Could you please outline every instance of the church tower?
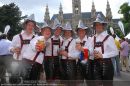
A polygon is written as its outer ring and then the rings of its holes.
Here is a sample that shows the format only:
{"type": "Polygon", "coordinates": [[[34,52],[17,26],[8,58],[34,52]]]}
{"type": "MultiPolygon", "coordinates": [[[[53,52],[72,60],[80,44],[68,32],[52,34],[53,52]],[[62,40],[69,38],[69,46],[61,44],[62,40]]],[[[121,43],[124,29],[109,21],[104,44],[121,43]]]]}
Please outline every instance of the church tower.
{"type": "Polygon", "coordinates": [[[48,24],[50,24],[50,18],[48,5],[46,5],[46,9],[44,17],[44,21],[48,24]]]}
{"type": "Polygon", "coordinates": [[[91,17],[94,21],[96,17],[96,11],[94,1],[92,1],[92,6],[91,13],[91,17]]]}
{"type": "Polygon", "coordinates": [[[73,10],[72,14],[73,12],[72,17],[72,28],[76,28],[80,19],[81,19],[81,0],[72,0],[72,12],[73,10]]]}
{"type": "Polygon", "coordinates": [[[62,25],[64,23],[63,20],[64,22],[63,18],[63,14],[62,5],[60,2],[59,12],[58,19],[62,25]]]}
{"type": "Polygon", "coordinates": [[[107,0],[106,13],[106,20],[107,22],[111,22],[112,20],[112,14],[110,6],[109,1],[107,0]]]}

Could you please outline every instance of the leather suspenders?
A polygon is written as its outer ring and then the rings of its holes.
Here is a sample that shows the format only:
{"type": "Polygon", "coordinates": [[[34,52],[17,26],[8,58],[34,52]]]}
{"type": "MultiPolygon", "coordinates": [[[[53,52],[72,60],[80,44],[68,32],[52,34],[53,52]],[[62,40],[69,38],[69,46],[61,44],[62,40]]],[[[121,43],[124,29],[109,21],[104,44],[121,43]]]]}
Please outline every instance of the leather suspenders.
{"type": "MultiPolygon", "coordinates": [[[[21,43],[21,49],[22,49],[24,44],[30,44],[30,42],[32,38],[33,39],[35,37],[34,34],[31,39],[29,39],[24,40],[21,34],[19,34],[20,39],[21,43]]],[[[18,57],[17,58],[18,60],[18,57]]]]}
{"type": "Polygon", "coordinates": [[[86,42],[87,41],[82,41],[84,42],[80,42],[81,46],[84,46],[86,42]]]}
{"type": "Polygon", "coordinates": [[[35,62],[37,58],[40,53],[45,53],[43,51],[41,52],[37,52],[33,59],[33,62],[35,62]]]}
{"type": "Polygon", "coordinates": [[[104,53],[104,42],[108,39],[109,35],[107,35],[102,42],[96,42],[96,37],[94,35],[94,50],[95,48],[96,47],[101,47],[102,53],[103,55],[104,53]]]}
{"type": "Polygon", "coordinates": [[[53,38],[51,38],[52,48],[52,58],[54,56],[53,53],[54,49],[54,45],[58,45],[60,49],[60,37],[59,40],[53,40],[53,38]]]}
{"type": "MultiPolygon", "coordinates": [[[[21,50],[24,44],[30,44],[30,40],[28,39],[24,40],[21,34],[19,34],[19,35],[21,42],[21,50]]],[[[32,39],[36,36],[33,35],[31,39],[32,39]]]]}
{"type": "MultiPolygon", "coordinates": [[[[73,39],[71,39],[71,42],[70,40],[67,46],[65,46],[65,51],[68,52],[68,50],[69,46],[73,39]]],[[[68,57],[67,58],[68,60],[68,57]]]]}

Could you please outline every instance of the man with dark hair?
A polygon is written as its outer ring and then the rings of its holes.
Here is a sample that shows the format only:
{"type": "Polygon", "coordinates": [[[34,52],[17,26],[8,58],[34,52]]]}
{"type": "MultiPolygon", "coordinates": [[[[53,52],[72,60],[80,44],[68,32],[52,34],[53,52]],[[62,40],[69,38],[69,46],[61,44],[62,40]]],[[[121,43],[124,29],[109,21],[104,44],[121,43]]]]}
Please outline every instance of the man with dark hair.
{"type": "MultiPolygon", "coordinates": [[[[78,38],[76,40],[77,44],[77,48],[80,52],[81,51],[80,59],[78,59],[77,67],[78,65],[77,69],[78,67],[77,72],[78,72],[77,75],[78,73],[77,78],[79,80],[85,80],[83,79],[88,80],[92,80],[92,77],[90,73],[89,74],[90,70],[92,74],[91,67],[87,65],[90,65],[88,63],[88,59],[85,57],[83,48],[90,45],[89,44],[89,43],[91,39],[87,34],[88,30],[88,27],[85,26],[81,20],[80,20],[76,31],[77,31],[78,38]],[[83,53],[83,57],[82,55],[83,53]]],[[[92,60],[91,57],[89,61],[91,64],[92,60]]]]}
{"type": "Polygon", "coordinates": [[[49,51],[47,52],[46,53],[47,56],[45,57],[47,57],[44,62],[45,62],[45,69],[47,76],[46,76],[48,80],[56,80],[60,79],[60,62],[59,51],[61,47],[61,45],[63,40],[61,36],[62,30],[63,29],[61,25],[61,24],[57,18],[54,20],[54,24],[52,29],[54,30],[54,33],[52,37],[49,39],[51,39],[50,43],[51,43],[50,47],[51,46],[49,51]]]}
{"type": "Polygon", "coordinates": [[[111,59],[111,58],[116,56],[117,54],[118,56],[118,51],[114,42],[114,38],[106,33],[106,29],[105,28],[107,24],[103,19],[100,14],[98,14],[96,19],[93,23],[93,24],[95,28],[94,29],[96,30],[96,34],[92,37],[90,44],[91,42],[90,47],[90,55],[94,57],[94,80],[96,80],[95,83],[96,81],[96,86],[113,86],[113,82],[114,72],[113,65],[111,59]]]}
{"type": "Polygon", "coordinates": [[[23,25],[23,27],[24,31],[22,33],[18,34],[13,37],[12,44],[10,48],[10,51],[14,53],[15,57],[14,55],[14,59],[18,60],[22,60],[22,56],[24,52],[28,46],[30,42],[31,39],[35,37],[34,36],[33,31],[36,26],[36,22],[32,20],[26,20],[23,25]]]}
{"type": "Polygon", "coordinates": [[[29,46],[26,50],[26,51],[23,55],[22,61],[23,60],[24,69],[25,71],[24,70],[25,77],[24,75],[24,80],[35,80],[36,82],[37,84],[37,82],[40,78],[40,73],[43,72],[43,68],[42,65],[44,58],[44,52],[46,45],[46,41],[50,38],[51,34],[51,28],[44,23],[43,27],[41,29],[41,36],[37,36],[31,40],[29,46]],[[29,71],[30,70],[32,71],[29,71]]]}
{"type": "Polygon", "coordinates": [[[6,34],[2,34],[1,36],[0,34],[0,75],[1,83],[5,83],[5,80],[6,76],[5,78],[6,74],[5,76],[6,72],[10,72],[10,65],[12,61],[12,56],[9,50],[10,44],[11,46],[11,40],[10,42],[7,38],[7,35],[6,34]]]}
{"type": "MultiPolygon", "coordinates": [[[[76,40],[72,38],[72,34],[73,32],[71,26],[72,25],[68,22],[67,22],[63,30],[64,33],[63,38],[64,36],[62,47],[61,45],[60,55],[62,56],[61,59],[61,80],[72,80],[76,80],[77,76],[76,78],[76,70],[77,72],[76,68],[77,67],[76,65],[76,61],[79,57],[80,53],[81,52],[77,50],[76,47],[76,40]]],[[[67,82],[68,86],[70,84],[72,85],[72,83],[70,83],[67,81],[68,83],[67,82]]]]}
{"type": "MultiPolygon", "coordinates": [[[[29,19],[25,21],[23,25],[23,29],[24,29],[22,32],[14,36],[12,42],[10,49],[10,53],[11,51],[14,55],[13,56],[14,60],[11,65],[12,69],[12,77],[13,78],[13,76],[17,76],[18,79],[20,76],[23,76],[22,73],[21,74],[23,68],[22,63],[23,54],[27,51],[26,50],[29,46],[30,42],[34,37],[34,32],[33,31],[36,26],[36,22],[33,20],[29,19]]],[[[12,79],[11,78],[12,82],[11,80],[12,83],[17,83],[12,81],[14,80],[12,79]]]]}

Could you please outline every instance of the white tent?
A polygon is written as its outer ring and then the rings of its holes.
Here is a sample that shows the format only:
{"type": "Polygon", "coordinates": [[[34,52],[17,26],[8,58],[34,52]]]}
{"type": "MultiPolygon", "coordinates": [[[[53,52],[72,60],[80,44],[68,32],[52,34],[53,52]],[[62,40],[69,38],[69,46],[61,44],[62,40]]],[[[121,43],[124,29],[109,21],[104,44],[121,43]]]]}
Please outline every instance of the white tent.
{"type": "Polygon", "coordinates": [[[126,36],[124,37],[130,39],[130,33],[126,36]]]}

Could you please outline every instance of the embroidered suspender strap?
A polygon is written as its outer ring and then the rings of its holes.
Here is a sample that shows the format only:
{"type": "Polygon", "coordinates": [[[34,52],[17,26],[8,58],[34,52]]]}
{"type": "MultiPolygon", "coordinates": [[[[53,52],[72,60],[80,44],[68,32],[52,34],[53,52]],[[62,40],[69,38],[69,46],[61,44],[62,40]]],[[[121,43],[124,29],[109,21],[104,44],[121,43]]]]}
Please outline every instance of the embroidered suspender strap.
{"type": "Polygon", "coordinates": [[[23,38],[21,34],[19,34],[19,35],[21,42],[21,50],[24,44],[30,44],[30,41],[32,39],[35,37],[34,34],[30,40],[28,40],[30,39],[24,40],[23,39],[23,38]]]}
{"type": "Polygon", "coordinates": [[[39,54],[42,53],[44,54],[44,55],[43,59],[45,57],[45,52],[43,51],[39,52],[38,51],[34,57],[33,62],[35,62],[39,54]]]}
{"type": "Polygon", "coordinates": [[[86,41],[83,41],[83,44],[82,42],[80,43],[82,47],[83,46],[84,46],[86,41]]]}
{"type": "Polygon", "coordinates": [[[20,39],[21,43],[21,50],[23,46],[23,39],[21,34],[19,34],[20,39]]]}
{"type": "Polygon", "coordinates": [[[94,38],[94,48],[95,50],[96,39],[95,35],[94,38]]]}
{"type": "Polygon", "coordinates": [[[53,38],[51,38],[51,42],[52,48],[52,55],[51,55],[53,58],[53,38]]]}
{"type": "Polygon", "coordinates": [[[83,47],[85,45],[86,41],[83,41],[83,47]]]}
{"type": "Polygon", "coordinates": [[[52,46],[52,56],[54,56],[53,53],[54,49],[54,45],[58,45],[60,49],[61,44],[60,46],[60,39],[56,40],[53,40],[53,38],[51,38],[52,46]]]}
{"type": "Polygon", "coordinates": [[[62,41],[61,44],[62,47],[64,42],[64,41],[62,41]]]}
{"type": "Polygon", "coordinates": [[[104,54],[104,42],[108,39],[109,35],[107,35],[102,42],[102,47],[101,45],[102,50],[102,54],[104,54]]]}
{"type": "Polygon", "coordinates": [[[59,41],[59,49],[61,45],[60,46],[61,42],[60,44],[60,37],[58,41],[59,41]]]}
{"type": "MultiPolygon", "coordinates": [[[[30,44],[30,40],[23,40],[23,38],[21,34],[19,34],[20,39],[21,43],[21,50],[24,44],[30,44]]],[[[31,39],[32,39],[36,36],[33,35],[31,39]]],[[[18,59],[18,58],[17,57],[17,59],[18,59]]]]}
{"type": "Polygon", "coordinates": [[[46,48],[45,46],[44,53],[44,57],[42,57],[46,59],[46,48]]]}
{"type": "MultiPolygon", "coordinates": [[[[69,52],[68,51],[69,46],[73,39],[71,39],[71,42],[70,40],[68,44],[65,48],[65,51],[69,52]]],[[[68,57],[67,58],[68,60],[68,57]]]]}
{"type": "Polygon", "coordinates": [[[68,53],[68,48],[73,39],[71,41],[70,40],[68,44],[65,48],[65,52],[66,50],[68,53]]]}
{"type": "Polygon", "coordinates": [[[109,36],[108,34],[102,42],[104,43],[108,38],[109,36]]]}
{"type": "MultiPolygon", "coordinates": [[[[21,34],[19,34],[20,39],[21,43],[21,50],[23,46],[23,39],[21,34]]],[[[17,56],[17,59],[19,59],[19,56],[17,56]]]]}
{"type": "Polygon", "coordinates": [[[104,53],[104,42],[108,39],[109,35],[107,35],[102,42],[96,42],[96,37],[94,35],[94,50],[95,48],[96,47],[101,47],[102,53],[103,55],[104,53]]]}
{"type": "Polygon", "coordinates": [[[41,52],[37,52],[33,60],[34,63],[35,61],[40,53],[41,52]]]}
{"type": "Polygon", "coordinates": [[[60,40],[59,39],[57,40],[52,40],[52,44],[54,45],[58,45],[59,47],[60,43],[60,40]]]}
{"type": "Polygon", "coordinates": [[[35,37],[33,34],[32,39],[35,37]]]}

